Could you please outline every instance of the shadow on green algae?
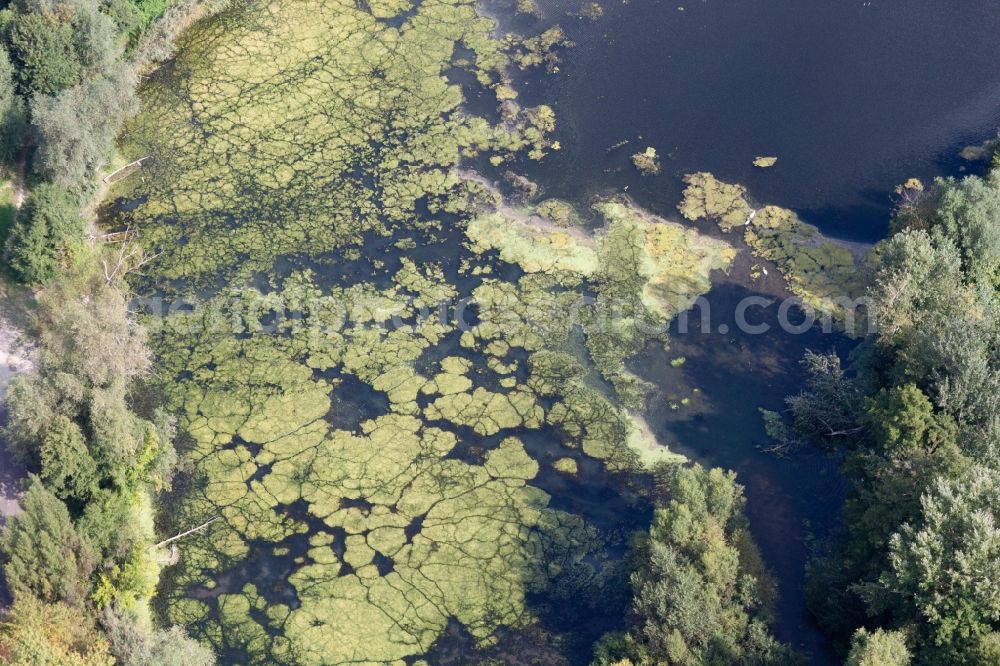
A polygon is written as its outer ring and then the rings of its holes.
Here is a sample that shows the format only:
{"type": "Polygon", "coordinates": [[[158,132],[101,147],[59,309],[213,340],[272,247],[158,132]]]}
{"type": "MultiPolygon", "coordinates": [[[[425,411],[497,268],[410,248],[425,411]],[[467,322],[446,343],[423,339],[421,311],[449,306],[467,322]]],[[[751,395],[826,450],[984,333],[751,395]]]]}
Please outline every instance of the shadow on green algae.
{"type": "MultiPolygon", "coordinates": [[[[727,269],[735,252],[728,244],[640,211],[626,200],[603,200],[586,212],[555,201],[512,209],[491,186],[458,169],[465,157],[487,156],[494,162],[545,157],[556,120],[549,107],[521,108],[507,68],[553,63],[544,53],[564,44],[550,35],[524,43],[492,37],[493,24],[465,0],[275,1],[233,11],[191,30],[174,61],[144,86],[144,110],[124,134],[129,155],[154,155],[150,170],[120,186],[113,223],[141,229],[143,242],[162,255],[138,287],[189,303],[150,323],[159,356],[159,371],[188,438],[194,474],[171,517],[180,527],[223,516],[206,532],[181,543],[181,559],[161,585],[166,616],[213,645],[226,661],[256,664],[416,664],[454,625],[484,650],[512,632],[549,632],[560,609],[598,609],[625,586],[621,562],[629,529],[645,528],[649,507],[641,492],[644,466],[680,458],[658,444],[637,412],[651,387],[626,369],[624,360],[664,333],[666,323],[710,287],[710,271],[727,269]],[[458,67],[497,94],[496,118],[479,117],[463,107],[462,89],[445,75],[458,67]],[[577,226],[588,215],[602,224],[595,234],[577,226]],[[444,301],[446,316],[427,316],[444,301]]],[[[620,619],[624,599],[604,612],[620,619]]]]}

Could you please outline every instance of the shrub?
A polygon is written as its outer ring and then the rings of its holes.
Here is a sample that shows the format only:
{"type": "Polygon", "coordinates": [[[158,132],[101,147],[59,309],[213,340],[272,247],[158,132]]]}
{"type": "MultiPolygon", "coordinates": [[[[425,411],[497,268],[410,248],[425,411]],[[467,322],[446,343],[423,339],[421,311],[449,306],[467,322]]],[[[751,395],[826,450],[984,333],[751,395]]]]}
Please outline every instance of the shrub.
{"type": "Polygon", "coordinates": [[[108,608],[101,615],[100,622],[111,644],[111,652],[121,666],[211,666],[216,662],[212,651],[188,636],[184,629],[176,626],[163,630],[150,631],[144,628],[132,614],[117,608],[108,608]]]}

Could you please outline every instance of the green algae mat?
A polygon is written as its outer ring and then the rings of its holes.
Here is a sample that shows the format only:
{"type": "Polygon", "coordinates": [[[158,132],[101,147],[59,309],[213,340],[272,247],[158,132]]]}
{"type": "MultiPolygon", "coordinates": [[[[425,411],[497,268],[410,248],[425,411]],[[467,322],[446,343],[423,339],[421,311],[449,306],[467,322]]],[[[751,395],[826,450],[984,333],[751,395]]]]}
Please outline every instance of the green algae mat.
{"type": "Polygon", "coordinates": [[[867,247],[851,247],[846,243],[825,238],[815,226],[803,222],[794,211],[774,205],[753,208],[748,202],[748,192],[743,186],[720,181],[707,171],[685,175],[686,189],[677,210],[688,220],[714,219],[723,232],[729,233],[744,228],[743,239],[754,257],[773,262],[785,278],[788,289],[806,305],[837,323],[848,336],[860,336],[864,327],[864,310],[856,313],[865,293],[864,269],[870,260],[867,247]]]}
{"type": "Polygon", "coordinates": [[[112,224],[136,228],[157,260],[134,283],[171,306],[148,321],[159,358],[158,371],[180,423],[193,472],[173,514],[178,527],[221,516],[209,529],[180,543],[180,560],[163,578],[161,597],[167,618],[215,647],[227,662],[259,664],[414,664],[457,622],[482,647],[495,641],[498,628],[528,628],[539,623],[538,598],[587,588],[597,596],[619,568],[605,528],[585,513],[560,509],[543,485],[595,475],[624,489],[645,466],[678,458],[654,439],[638,414],[651,387],[627,370],[624,360],[649,344],[666,344],[663,325],[710,288],[709,273],[729,266],[736,252],[730,244],[637,209],[626,200],[601,200],[585,211],[557,201],[511,206],[486,182],[459,169],[462,159],[483,158],[498,166],[546,157],[557,118],[547,106],[522,107],[508,73],[530,51],[551,65],[560,40],[500,38],[471,2],[460,0],[281,0],[239,8],[192,29],[175,59],[146,82],[142,114],[125,130],[122,149],[130,155],[154,157],[142,176],[119,183],[112,224]],[[482,118],[465,109],[456,71],[497,97],[497,114],[482,118]]]}

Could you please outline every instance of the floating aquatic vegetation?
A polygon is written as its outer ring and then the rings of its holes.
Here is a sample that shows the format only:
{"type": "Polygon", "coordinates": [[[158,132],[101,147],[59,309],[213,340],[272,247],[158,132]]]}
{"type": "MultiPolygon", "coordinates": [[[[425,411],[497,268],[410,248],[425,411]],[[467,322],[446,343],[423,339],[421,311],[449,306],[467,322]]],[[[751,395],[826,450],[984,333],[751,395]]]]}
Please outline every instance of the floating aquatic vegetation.
{"type": "Polygon", "coordinates": [[[689,307],[697,297],[710,289],[710,271],[727,269],[736,253],[728,244],[645,212],[624,201],[605,200],[595,203],[593,209],[605,220],[606,226],[594,235],[579,228],[565,228],[568,222],[580,218],[574,209],[566,203],[549,200],[534,208],[518,210],[503,206],[492,212],[482,212],[471,220],[466,230],[474,251],[497,250],[505,261],[518,264],[529,273],[555,273],[566,271],[594,280],[601,293],[616,300],[618,306],[635,307],[638,302],[668,320],[689,307]],[[553,208],[559,215],[555,227],[551,219],[553,208]]]}
{"type": "Polygon", "coordinates": [[[259,15],[250,7],[198,25],[184,38],[176,60],[143,88],[144,110],[127,128],[124,153],[156,157],[144,179],[125,180],[120,193],[146,199],[136,210],[120,212],[118,223],[141,229],[148,244],[163,252],[158,269],[163,277],[192,281],[228,273],[267,270],[276,256],[303,253],[315,254],[361,243],[365,232],[385,234],[396,227],[424,225],[417,201],[436,207],[458,181],[452,170],[459,155],[530,150],[536,158],[544,154],[555,118],[547,108],[519,109],[498,125],[459,111],[463,91],[444,76],[458,45],[474,53],[473,73],[487,86],[501,85],[509,60],[500,41],[490,38],[493,21],[478,16],[472,3],[455,0],[426,0],[415,6],[408,0],[356,3],[352,0],[317,0],[306,3],[275,2],[259,15]],[[399,14],[407,17],[398,28],[386,20],[399,14]]]}
{"type": "Polygon", "coordinates": [[[682,463],[687,459],[683,456],[673,452],[666,446],[659,442],[644,418],[636,417],[635,424],[629,435],[628,444],[632,450],[636,452],[640,461],[646,468],[651,469],[657,465],[682,463]]]}
{"type": "Polygon", "coordinates": [[[529,209],[518,212],[502,205],[492,212],[479,213],[466,229],[474,251],[498,250],[502,259],[519,265],[530,274],[545,274],[563,284],[572,284],[566,273],[591,282],[598,293],[596,301],[573,311],[587,330],[586,345],[601,374],[614,385],[619,398],[630,407],[639,408],[650,386],[625,369],[623,360],[637,353],[670,319],[690,307],[696,298],[710,289],[710,271],[727,269],[736,253],[728,244],[646,213],[624,201],[604,200],[592,206],[607,224],[594,235],[580,229],[555,226],[529,209]]]}
{"type": "Polygon", "coordinates": [[[555,470],[568,475],[575,476],[578,472],[578,464],[574,458],[565,457],[556,460],[552,465],[555,470]]]}
{"type": "Polygon", "coordinates": [[[547,199],[538,203],[535,209],[538,215],[561,227],[578,226],[582,225],[582,220],[574,206],[562,200],[556,199],[547,199]]]}
{"type": "Polygon", "coordinates": [[[523,389],[504,394],[491,392],[482,387],[478,387],[471,393],[452,393],[438,398],[424,410],[425,418],[430,421],[444,419],[456,425],[470,426],[477,434],[484,436],[492,435],[503,430],[521,427],[538,428],[543,421],[544,411],[537,403],[532,392],[523,389]]]}
{"type": "Polygon", "coordinates": [[[677,208],[687,220],[696,220],[704,218],[716,219],[723,230],[728,231],[744,224],[752,210],[746,200],[747,192],[742,186],[721,182],[708,172],[699,172],[683,177],[686,184],[683,199],[677,208]]]}
{"type": "Polygon", "coordinates": [[[182,508],[189,515],[216,513],[225,517],[206,539],[186,543],[167,611],[172,621],[188,624],[220,649],[240,647],[250,663],[320,664],[353,661],[386,662],[425,652],[454,617],[475,636],[486,639],[498,625],[530,622],[524,595],[545,588],[549,559],[587,540],[581,519],[546,508],[547,495],[528,484],[539,468],[516,437],[505,437],[478,466],[447,457],[459,440],[452,426],[470,426],[484,436],[508,429],[541,427],[545,414],[528,385],[500,394],[472,384],[470,361],[453,355],[439,360],[439,371],[428,379],[413,371],[413,361],[438,337],[435,324],[389,335],[370,326],[385,320],[376,307],[357,309],[355,322],[341,326],[335,304],[342,294],[324,294],[303,275],[287,280],[280,297],[301,307],[301,319],[282,321],[276,335],[232,335],[232,323],[252,329],[253,318],[227,309],[226,303],[269,302],[274,296],[243,288],[237,298],[166,318],[164,333],[174,341],[162,367],[170,373],[196,372],[199,381],[181,381],[174,397],[186,417],[203,486],[182,508]],[[331,429],[325,419],[336,383],[316,376],[332,369],[353,373],[389,398],[390,412],[362,422],[354,432],[331,429]],[[279,604],[239,574],[239,562],[266,543],[271,553],[289,553],[285,585],[291,598],[279,604]],[[420,415],[417,395],[438,396],[420,415]]]}
{"type": "Polygon", "coordinates": [[[629,144],[631,140],[627,139],[623,139],[611,145],[606,149],[606,153],[610,154],[629,144]]]}
{"type": "Polygon", "coordinates": [[[542,14],[541,10],[536,0],[516,0],[515,9],[518,14],[523,14],[540,18],[542,14]]]}
{"type": "Polygon", "coordinates": [[[753,161],[754,166],[761,168],[768,168],[774,166],[777,162],[779,158],[772,156],[757,156],[753,161]]]}
{"type": "MultiPolygon", "coordinates": [[[[847,244],[824,238],[817,228],[802,221],[793,211],[771,205],[753,211],[746,202],[746,191],[742,186],[723,183],[707,173],[697,173],[684,177],[688,185],[679,208],[688,219],[715,218],[723,231],[730,231],[739,226],[744,227],[744,239],[755,256],[775,263],[786,280],[789,290],[817,311],[841,322],[853,316],[857,300],[864,295],[863,266],[865,259],[864,252],[853,251],[847,244]]],[[[852,327],[848,334],[859,334],[860,328],[852,327]]]]}
{"type": "Polygon", "coordinates": [[[643,175],[659,175],[661,172],[661,165],[659,156],[654,147],[648,147],[642,152],[633,154],[631,158],[633,164],[639,171],[643,175]]]}
{"type": "Polygon", "coordinates": [[[203,296],[161,320],[156,340],[161,375],[187,434],[196,478],[176,513],[180,525],[221,516],[208,530],[180,544],[181,558],[164,589],[168,616],[237,661],[256,664],[415,663],[455,619],[484,644],[500,626],[524,626],[535,620],[525,600],[594,550],[594,534],[581,517],[553,509],[536,480],[540,465],[529,453],[529,436],[552,435],[573,457],[592,456],[617,471],[669,456],[626,407],[639,405],[647,387],[625,369],[624,360],[651,339],[642,323],[666,321],[708,287],[709,271],[729,265],[728,246],[618,202],[602,202],[595,210],[607,223],[597,235],[581,229],[582,214],[555,199],[521,211],[507,207],[494,190],[457,170],[462,157],[543,157],[556,119],[549,106],[521,107],[505,70],[509,64],[556,67],[555,52],[568,43],[558,29],[514,44],[491,38],[492,25],[466,0],[312,0],[303,4],[278,0],[261,9],[239,9],[193,28],[174,63],[145,87],[145,112],[131,124],[126,152],[157,156],[143,180],[122,181],[120,190],[145,202],[118,217],[143,231],[143,241],[164,253],[155,266],[157,287],[203,296]],[[500,119],[494,122],[462,110],[462,91],[444,73],[462,66],[498,95],[500,119]],[[425,311],[472,295],[468,329],[425,311]],[[621,303],[630,307],[623,320],[599,325],[621,303]],[[456,239],[464,231],[473,253],[456,239]]]}
{"type": "Polygon", "coordinates": [[[539,188],[537,184],[526,177],[509,170],[504,173],[504,179],[514,192],[515,198],[527,201],[534,199],[538,192],[539,188]]]}
{"type": "Polygon", "coordinates": [[[524,270],[531,273],[540,272],[569,271],[584,276],[592,276],[598,268],[597,254],[592,240],[579,230],[564,229],[539,216],[501,210],[496,212],[477,215],[468,225],[467,232],[475,250],[482,251],[490,249],[499,250],[501,258],[507,262],[519,264],[524,270]]]}
{"type": "Polygon", "coordinates": [[[585,18],[593,22],[599,20],[604,14],[604,9],[598,2],[588,2],[583,5],[578,14],[581,18],[585,18]]]}
{"type": "Polygon", "coordinates": [[[993,156],[997,151],[998,145],[1000,145],[1000,137],[996,137],[988,139],[977,145],[971,145],[963,147],[959,154],[961,158],[967,161],[975,161],[984,160],[993,156]]]}
{"type": "Polygon", "coordinates": [[[865,288],[861,266],[864,258],[858,258],[847,245],[824,238],[816,227],[802,222],[794,212],[774,206],[767,206],[759,210],[745,231],[745,239],[757,256],[774,262],[785,277],[790,291],[821,313],[827,313],[842,321],[845,307],[838,299],[855,299],[863,296],[865,288]]]}
{"type": "Polygon", "coordinates": [[[641,300],[647,308],[668,320],[690,307],[697,297],[707,292],[711,286],[710,275],[713,270],[726,270],[738,252],[727,243],[699,233],[695,230],[650,214],[626,202],[609,200],[596,203],[594,208],[608,222],[608,234],[602,244],[605,249],[605,278],[620,283],[632,280],[632,274],[644,274],[645,281],[640,288],[641,300]],[[632,250],[614,246],[612,242],[615,236],[637,234],[641,237],[637,242],[637,255],[632,250]],[[628,266],[631,261],[633,268],[631,272],[628,266]]]}
{"type": "Polygon", "coordinates": [[[588,351],[603,374],[614,386],[623,404],[634,409],[641,408],[650,386],[625,369],[624,360],[636,354],[653,338],[666,342],[666,324],[709,288],[711,269],[726,269],[735,253],[726,243],[703,236],[692,230],[649,214],[621,201],[602,201],[593,206],[608,223],[600,236],[600,254],[601,268],[594,280],[598,296],[587,340],[588,351]]]}
{"type": "Polygon", "coordinates": [[[542,34],[531,37],[521,37],[514,35],[506,35],[505,42],[512,59],[521,70],[544,66],[546,70],[551,73],[557,72],[560,59],[559,53],[561,49],[571,48],[575,45],[566,35],[564,31],[559,25],[546,29],[542,34]]]}

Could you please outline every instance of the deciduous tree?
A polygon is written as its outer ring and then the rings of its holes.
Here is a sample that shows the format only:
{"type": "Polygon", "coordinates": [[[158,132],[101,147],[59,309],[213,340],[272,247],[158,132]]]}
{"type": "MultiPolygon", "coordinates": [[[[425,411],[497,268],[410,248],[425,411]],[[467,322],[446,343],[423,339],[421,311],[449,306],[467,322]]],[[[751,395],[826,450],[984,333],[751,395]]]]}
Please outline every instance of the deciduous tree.
{"type": "Polygon", "coordinates": [[[121,122],[136,110],[134,69],[125,64],[120,64],[81,84],[65,90],[54,96],[35,96],[31,103],[31,116],[37,139],[36,167],[42,174],[69,189],[81,191],[93,186],[93,179],[106,160],[121,122]]]}
{"type": "Polygon", "coordinates": [[[857,630],[852,638],[850,651],[845,666],[908,666],[911,660],[911,656],[904,637],[902,633],[897,631],[884,631],[880,629],[870,632],[862,628],[857,630]]]}
{"type": "Polygon", "coordinates": [[[935,646],[953,650],[952,656],[977,647],[980,641],[1000,620],[1000,471],[977,465],[959,480],[940,478],[921,499],[921,516],[911,524],[905,524],[890,544],[890,565],[876,584],[865,589],[869,602],[876,610],[888,607],[912,621],[927,641],[935,646]]]}
{"type": "Polygon", "coordinates": [[[30,596],[17,599],[7,615],[0,618],[0,659],[12,666],[111,666],[116,662],[108,650],[107,641],[96,631],[93,623],[77,609],[62,603],[44,603],[30,596]]]}

